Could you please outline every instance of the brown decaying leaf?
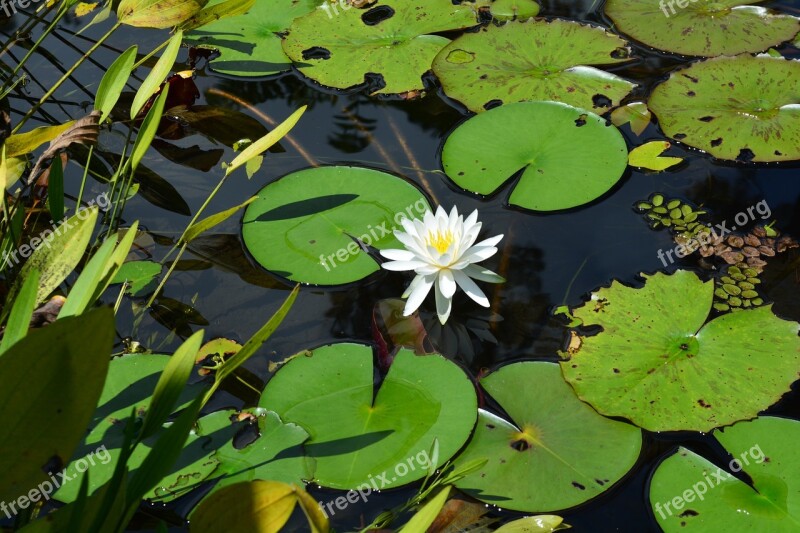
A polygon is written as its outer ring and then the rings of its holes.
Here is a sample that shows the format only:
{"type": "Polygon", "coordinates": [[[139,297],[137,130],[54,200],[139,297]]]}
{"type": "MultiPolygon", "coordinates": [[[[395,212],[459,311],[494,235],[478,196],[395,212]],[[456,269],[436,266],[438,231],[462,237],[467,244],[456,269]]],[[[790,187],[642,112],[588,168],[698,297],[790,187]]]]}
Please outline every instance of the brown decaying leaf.
{"type": "Polygon", "coordinates": [[[48,166],[53,158],[61,151],[73,144],[79,144],[88,146],[96,144],[99,133],[99,125],[100,111],[94,110],[88,115],[79,119],[68,129],[63,132],[50,142],[49,146],[37,161],[28,179],[28,185],[34,182],[44,166],[48,166]]]}
{"type": "Polygon", "coordinates": [[[427,533],[454,533],[464,531],[470,526],[477,524],[488,511],[485,505],[469,501],[456,497],[448,501],[444,506],[432,524],[427,530],[427,533]]]}

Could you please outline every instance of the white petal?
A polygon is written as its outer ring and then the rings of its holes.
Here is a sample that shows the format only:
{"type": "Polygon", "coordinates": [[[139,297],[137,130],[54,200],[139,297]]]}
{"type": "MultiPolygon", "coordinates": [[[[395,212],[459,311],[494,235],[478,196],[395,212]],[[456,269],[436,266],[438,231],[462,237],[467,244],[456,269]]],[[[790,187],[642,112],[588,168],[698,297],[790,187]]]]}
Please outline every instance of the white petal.
{"type": "Polygon", "coordinates": [[[409,250],[418,256],[425,256],[424,248],[419,245],[418,239],[411,235],[406,233],[399,232],[395,232],[395,237],[409,250]]]}
{"type": "MultiPolygon", "coordinates": [[[[405,217],[401,218],[401,224],[405,230],[408,235],[411,236],[417,235],[417,228],[412,220],[405,217]]],[[[395,232],[396,237],[398,232],[395,232]]]]}
{"type": "Polygon", "coordinates": [[[505,236],[502,234],[495,236],[480,242],[474,246],[480,247],[483,246],[494,246],[505,236]]]}
{"type": "Polygon", "coordinates": [[[477,223],[478,211],[476,208],[467,218],[464,223],[465,230],[467,231],[473,226],[477,223]]]}
{"type": "Polygon", "coordinates": [[[425,266],[419,267],[415,269],[417,274],[426,275],[438,274],[441,269],[442,268],[435,265],[427,264],[425,266]]]}
{"type": "Polygon", "coordinates": [[[446,269],[442,269],[439,273],[437,280],[438,285],[444,297],[448,298],[452,298],[457,288],[453,273],[446,269]]]}
{"type": "Polygon", "coordinates": [[[505,279],[492,271],[475,265],[468,265],[461,271],[472,279],[494,283],[502,283],[506,281],[505,279]]]}
{"type": "Polygon", "coordinates": [[[407,298],[412,293],[422,280],[423,280],[424,276],[418,275],[414,277],[414,278],[402,295],[401,298],[407,298]]]}
{"type": "Polygon", "coordinates": [[[386,250],[381,250],[380,254],[384,257],[391,260],[406,261],[413,260],[416,256],[414,253],[408,250],[396,249],[388,249],[386,250]]]}
{"type": "Polygon", "coordinates": [[[479,287],[462,271],[454,271],[453,274],[455,280],[458,284],[470,298],[483,307],[489,307],[490,305],[488,299],[479,287]]]}
{"type": "Polygon", "coordinates": [[[499,250],[495,247],[481,247],[475,246],[467,250],[465,254],[461,256],[460,260],[474,263],[482,261],[494,255],[499,250]]]}
{"type": "Polygon", "coordinates": [[[426,266],[427,264],[426,262],[418,260],[412,260],[410,261],[392,261],[386,262],[381,265],[384,269],[392,271],[401,271],[414,270],[418,268],[426,266]]]}
{"type": "Polygon", "coordinates": [[[441,291],[438,282],[435,289],[437,313],[440,323],[444,325],[450,315],[452,308],[452,299],[444,296],[441,291]]]}
{"type": "Polygon", "coordinates": [[[417,276],[412,284],[417,283],[414,287],[409,296],[404,311],[404,316],[408,316],[418,309],[430,291],[431,287],[433,286],[435,277],[431,275],[427,276],[417,276]]]}

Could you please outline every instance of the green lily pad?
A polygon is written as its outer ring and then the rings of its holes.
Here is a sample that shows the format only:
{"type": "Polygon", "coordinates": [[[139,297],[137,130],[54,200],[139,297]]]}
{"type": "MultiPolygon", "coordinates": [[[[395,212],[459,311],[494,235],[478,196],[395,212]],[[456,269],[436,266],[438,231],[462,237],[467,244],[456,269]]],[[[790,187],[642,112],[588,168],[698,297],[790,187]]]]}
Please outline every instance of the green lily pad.
{"type": "Polygon", "coordinates": [[[444,37],[431,34],[466,28],[477,24],[476,12],[469,7],[456,5],[450,0],[381,0],[366,9],[340,9],[336,15],[330,10],[320,9],[296,20],[283,44],[284,51],[295,63],[301,73],[324,86],[345,89],[366,83],[366,75],[381,75],[385,85],[374,92],[378,94],[394,94],[424,90],[422,76],[429,71],[434,57],[450,41],[444,37]]]}
{"type": "Polygon", "coordinates": [[[615,185],[627,167],[627,146],[620,132],[594,113],[557,102],[527,102],[504,105],[471,118],[459,126],[446,140],[442,154],[442,161],[445,172],[461,188],[484,195],[493,194],[517,172],[522,173],[509,198],[509,203],[528,209],[542,211],[561,210],[585,204],[603,195],[615,185]]]}
{"type": "Polygon", "coordinates": [[[312,436],[305,446],[307,455],[317,460],[313,480],[323,486],[342,489],[352,489],[375,482],[377,489],[400,486],[423,478],[427,471],[426,458],[435,438],[439,443],[439,464],[443,463],[455,454],[467,440],[476,420],[477,400],[473,385],[460,368],[440,355],[417,356],[407,349],[400,350],[378,392],[373,397],[373,355],[370,346],[343,343],[318,348],[309,355],[294,358],[281,368],[269,382],[258,405],[277,412],[282,420],[300,425],[312,436]]]}
{"type": "MultiPolygon", "coordinates": [[[[221,55],[210,63],[212,70],[225,74],[246,77],[257,77],[271,75],[290,70],[292,62],[283,51],[280,33],[287,31],[295,19],[316,10],[325,0],[257,0],[247,13],[218,20],[187,33],[184,40],[190,44],[217,48],[221,55]]],[[[221,3],[226,0],[212,0],[206,7],[221,3]]]]}
{"type": "Polygon", "coordinates": [[[661,127],[668,136],[705,151],[720,159],[762,162],[790,161],[800,159],[800,93],[797,89],[800,84],[800,61],[765,56],[741,56],[734,58],[723,57],[695,63],[688,68],[673,73],[669,79],[655,88],[649,100],[650,109],[657,115],[661,127]]]}
{"type": "Polygon", "coordinates": [[[800,20],[789,15],[779,14],[762,7],[751,6],[744,2],[736,0],[692,0],[684,2],[685,7],[680,7],[680,2],[668,2],[633,0],[607,0],[604,11],[614,22],[618,30],[643,43],[658,49],[687,55],[709,57],[760,52],[793,38],[800,30],[800,20]]]}
{"type": "Polygon", "coordinates": [[[650,488],[650,503],[657,521],[665,533],[682,532],[733,531],[767,531],[771,533],[794,532],[800,530],[800,464],[796,459],[797,443],[800,439],[800,423],[787,419],[771,417],[760,417],[752,421],[738,423],[713,434],[733,457],[724,470],[689,450],[682,448],[661,463],[652,478],[650,488]],[[752,487],[730,474],[743,471],[752,479],[752,487]]]}
{"type": "MultiPolygon", "coordinates": [[[[56,499],[68,503],[76,500],[84,473],[89,472],[89,494],[111,479],[124,439],[124,427],[132,409],[136,408],[137,416],[144,417],[159,377],[169,360],[169,355],[135,354],[111,360],[105,385],[87,435],[83,443],[66,469],[66,474],[73,479],[61,487],[55,495],[56,499]]],[[[208,457],[208,440],[193,433],[189,438],[182,458],[158,487],[146,495],[148,499],[172,499],[175,491],[188,484],[194,484],[208,477],[217,468],[217,461],[208,457]]],[[[137,447],[128,462],[129,468],[133,471],[140,465],[160,435],[156,433],[137,447]]],[[[199,385],[191,385],[186,387],[179,400],[177,409],[184,407],[202,391],[203,387],[199,385]]]]}
{"type": "Polygon", "coordinates": [[[707,323],[713,300],[714,281],[703,282],[691,271],[678,271],[674,274],[641,275],[647,280],[642,288],[627,287],[616,281],[592,293],[590,300],[572,312],[586,326],[602,326],[602,332],[591,336],[580,336],[578,344],[561,364],[565,379],[572,385],[578,396],[604,415],[624,417],[641,427],[653,431],[690,430],[707,432],[713,428],[753,417],[777,401],[797,378],[800,365],[800,324],[775,317],[770,306],[723,315],[707,323]]]}
{"type": "Polygon", "coordinates": [[[636,84],[588,65],[608,65],[627,61],[630,51],[625,41],[601,28],[557,19],[552,21],[536,20],[525,23],[509,23],[502,26],[489,26],[476,33],[464,34],[442,49],[433,62],[433,69],[442,84],[446,95],[461,102],[474,112],[480,112],[503,103],[539,100],[558,101],[602,113],[612,107],[616,107],[636,84]]]}
{"type": "MultiPolygon", "coordinates": [[[[218,449],[214,456],[221,464],[215,475],[222,474],[213,491],[238,482],[260,479],[303,485],[303,481],[312,477],[313,461],[303,453],[302,445],[309,437],[308,433],[298,425],[290,423],[283,423],[276,413],[256,408],[253,413],[258,425],[258,438],[239,449],[234,447],[232,439],[218,449]]],[[[228,415],[235,413],[229,410],[228,415]]]]}
{"type": "Polygon", "coordinates": [[[641,430],[629,424],[607,419],[579,400],[563,379],[557,364],[542,362],[522,362],[505,366],[481,380],[481,385],[512,418],[508,421],[481,409],[476,430],[466,449],[456,460],[456,468],[471,461],[485,459],[489,462],[480,470],[455,483],[458,488],[479,500],[508,509],[529,512],[555,511],[570,508],[587,501],[608,490],[634,466],[640,453],[642,441],[641,430]]]}
{"type": "Polygon", "coordinates": [[[277,274],[295,281],[312,284],[333,285],[355,282],[381,269],[379,264],[359,247],[355,238],[376,249],[403,248],[392,233],[393,228],[399,227],[401,217],[420,218],[430,207],[423,194],[410,183],[389,174],[365,168],[342,166],[330,166],[304,170],[291,174],[268,185],[259,192],[258,198],[246,208],[243,225],[243,237],[246,247],[258,263],[277,274]]]}
{"type": "Polygon", "coordinates": [[[539,14],[540,8],[539,4],[532,0],[495,0],[490,7],[490,13],[495,20],[504,21],[517,19],[518,20],[526,20],[539,14]]]}

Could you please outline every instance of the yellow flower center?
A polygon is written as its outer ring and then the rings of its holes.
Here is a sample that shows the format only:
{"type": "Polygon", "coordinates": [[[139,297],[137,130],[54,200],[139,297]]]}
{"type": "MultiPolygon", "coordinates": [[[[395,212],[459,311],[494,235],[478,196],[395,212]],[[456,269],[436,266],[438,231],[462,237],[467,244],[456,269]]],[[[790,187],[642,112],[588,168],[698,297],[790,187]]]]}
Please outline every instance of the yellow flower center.
{"type": "Polygon", "coordinates": [[[454,237],[452,231],[448,230],[443,232],[435,231],[437,232],[429,232],[427,241],[429,245],[435,248],[440,254],[445,253],[454,240],[454,237]]]}

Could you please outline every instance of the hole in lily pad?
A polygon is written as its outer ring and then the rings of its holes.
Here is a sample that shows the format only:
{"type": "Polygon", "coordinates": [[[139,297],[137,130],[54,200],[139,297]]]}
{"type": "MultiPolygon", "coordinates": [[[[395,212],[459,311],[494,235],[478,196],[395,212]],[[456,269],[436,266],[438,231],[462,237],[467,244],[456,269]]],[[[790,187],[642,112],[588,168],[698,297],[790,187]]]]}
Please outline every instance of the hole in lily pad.
{"type": "Polygon", "coordinates": [[[395,11],[389,6],[376,6],[369,10],[361,16],[362,21],[369,26],[373,26],[391,18],[395,15],[395,11]]]}
{"type": "Polygon", "coordinates": [[[483,106],[485,110],[489,110],[500,106],[504,104],[503,103],[502,100],[496,99],[495,99],[488,102],[483,106]]]}
{"type": "Polygon", "coordinates": [[[321,59],[324,60],[330,59],[331,55],[330,50],[322,47],[312,47],[307,49],[302,52],[302,56],[303,60],[321,59]]]}

